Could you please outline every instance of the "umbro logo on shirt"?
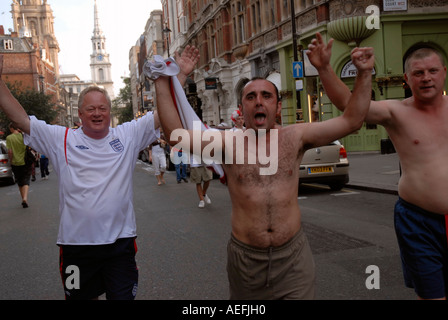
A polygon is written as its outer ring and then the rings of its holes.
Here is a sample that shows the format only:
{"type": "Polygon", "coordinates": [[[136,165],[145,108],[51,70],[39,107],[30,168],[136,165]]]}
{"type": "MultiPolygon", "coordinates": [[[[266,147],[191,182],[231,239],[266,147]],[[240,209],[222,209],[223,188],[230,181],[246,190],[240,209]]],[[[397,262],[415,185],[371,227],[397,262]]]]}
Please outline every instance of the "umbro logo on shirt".
{"type": "Polygon", "coordinates": [[[77,145],[76,147],[82,150],[85,150],[89,149],[87,146],[81,145],[77,145]]]}

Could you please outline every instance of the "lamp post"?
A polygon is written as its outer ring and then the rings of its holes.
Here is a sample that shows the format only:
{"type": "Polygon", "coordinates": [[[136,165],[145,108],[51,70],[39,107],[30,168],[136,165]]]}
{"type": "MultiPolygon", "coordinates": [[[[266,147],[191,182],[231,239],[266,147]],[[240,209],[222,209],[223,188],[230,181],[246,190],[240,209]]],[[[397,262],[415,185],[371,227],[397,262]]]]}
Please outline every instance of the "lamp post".
{"type": "Polygon", "coordinates": [[[170,57],[169,46],[169,34],[171,31],[167,26],[163,29],[163,34],[164,32],[166,40],[166,44],[167,50],[168,58],[170,57]]]}
{"type": "MultiPolygon", "coordinates": [[[[293,55],[293,61],[298,61],[297,43],[296,28],[295,11],[294,0],[290,0],[291,10],[291,15],[292,35],[293,55]]],[[[301,108],[300,101],[300,92],[296,90],[296,108],[299,109],[301,108]]]]}

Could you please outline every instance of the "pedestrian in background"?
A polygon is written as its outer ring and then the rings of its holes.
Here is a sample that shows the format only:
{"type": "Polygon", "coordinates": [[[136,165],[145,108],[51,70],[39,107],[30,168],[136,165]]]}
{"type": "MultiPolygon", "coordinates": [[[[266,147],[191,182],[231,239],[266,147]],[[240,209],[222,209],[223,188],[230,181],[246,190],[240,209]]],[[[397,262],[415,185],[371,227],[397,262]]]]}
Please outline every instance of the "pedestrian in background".
{"type": "Polygon", "coordinates": [[[241,111],[238,109],[237,109],[233,111],[231,115],[231,119],[234,124],[234,125],[231,129],[232,131],[236,131],[239,130],[243,131],[245,130],[244,123],[244,118],[241,111]]]}
{"type": "Polygon", "coordinates": [[[48,180],[49,170],[49,159],[43,154],[41,154],[40,157],[40,165],[41,179],[44,180],[48,180]]]}
{"type": "Polygon", "coordinates": [[[35,181],[37,179],[35,178],[36,172],[35,174],[36,170],[35,169],[40,167],[40,156],[37,151],[34,150],[30,148],[30,150],[33,155],[33,161],[31,166],[32,170],[31,177],[31,181],[35,181]]]}
{"type": "Polygon", "coordinates": [[[211,204],[211,200],[207,194],[207,192],[210,182],[213,178],[213,174],[212,170],[208,169],[203,163],[195,161],[193,153],[190,157],[190,181],[196,184],[196,188],[199,199],[198,208],[204,208],[206,204],[211,204]]]}
{"type": "Polygon", "coordinates": [[[159,186],[165,184],[164,175],[166,168],[166,156],[165,152],[166,142],[162,134],[159,134],[158,139],[150,145],[149,149],[150,159],[153,165],[155,171],[155,175],[159,186]]]}
{"type": "Polygon", "coordinates": [[[8,154],[10,159],[12,170],[14,174],[15,180],[18,186],[20,194],[22,200],[21,204],[23,208],[28,208],[28,195],[30,182],[32,171],[31,164],[27,164],[25,161],[26,148],[28,147],[24,143],[24,139],[22,134],[18,127],[14,123],[10,123],[9,127],[11,134],[7,136],[6,141],[6,145],[8,149],[8,154]]]}
{"type": "Polygon", "coordinates": [[[187,171],[188,155],[181,150],[183,149],[177,150],[174,149],[176,148],[171,148],[171,157],[177,157],[177,159],[175,162],[175,166],[177,181],[177,183],[181,183],[181,179],[182,180],[187,183],[188,183],[187,176],[187,171]]]}

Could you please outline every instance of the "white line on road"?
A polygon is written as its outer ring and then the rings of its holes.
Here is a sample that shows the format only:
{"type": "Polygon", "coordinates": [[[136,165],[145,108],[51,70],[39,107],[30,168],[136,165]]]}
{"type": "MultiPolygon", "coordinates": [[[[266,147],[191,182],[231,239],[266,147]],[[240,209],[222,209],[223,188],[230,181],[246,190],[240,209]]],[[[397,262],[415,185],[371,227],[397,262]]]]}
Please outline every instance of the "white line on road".
{"type": "Polygon", "coordinates": [[[347,192],[339,193],[331,194],[331,196],[340,196],[355,195],[360,193],[358,192],[353,192],[349,191],[351,192],[347,192]]]}

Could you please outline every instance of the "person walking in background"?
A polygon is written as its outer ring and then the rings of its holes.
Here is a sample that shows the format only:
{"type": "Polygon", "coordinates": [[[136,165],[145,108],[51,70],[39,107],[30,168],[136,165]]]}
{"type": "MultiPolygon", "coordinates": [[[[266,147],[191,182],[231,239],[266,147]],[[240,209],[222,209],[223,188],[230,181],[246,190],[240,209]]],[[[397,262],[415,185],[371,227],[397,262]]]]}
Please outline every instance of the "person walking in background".
{"type": "Polygon", "coordinates": [[[41,154],[40,157],[40,163],[41,179],[44,180],[48,180],[49,170],[49,159],[43,154],[41,154]]]}
{"type": "Polygon", "coordinates": [[[171,148],[171,154],[172,158],[177,156],[178,157],[178,161],[175,162],[175,166],[177,181],[177,183],[181,183],[181,179],[182,180],[188,184],[188,180],[186,179],[187,175],[187,161],[188,163],[187,155],[181,150],[183,149],[177,150],[174,149],[176,148],[171,148]],[[177,151],[177,155],[176,154],[177,151]]]}
{"type": "Polygon", "coordinates": [[[245,130],[244,123],[244,118],[241,111],[238,109],[237,109],[233,111],[231,115],[231,119],[235,126],[230,129],[233,131],[239,130],[243,131],[245,130]]]}
{"type": "Polygon", "coordinates": [[[37,151],[34,150],[30,148],[30,150],[34,157],[33,160],[31,167],[31,181],[35,181],[36,180],[35,175],[36,175],[35,171],[36,171],[35,169],[40,167],[40,156],[37,151]]]}
{"type": "Polygon", "coordinates": [[[154,167],[155,173],[157,180],[159,186],[166,183],[163,176],[166,170],[166,157],[165,152],[166,142],[161,134],[160,135],[157,140],[150,145],[149,150],[150,155],[150,159],[154,167]]]}
{"type": "Polygon", "coordinates": [[[196,184],[196,188],[199,199],[199,203],[198,208],[204,208],[206,204],[211,204],[211,200],[207,194],[207,192],[210,182],[213,178],[213,174],[212,170],[208,169],[203,163],[199,163],[195,161],[193,153],[190,157],[190,181],[196,184]]]}
{"type": "Polygon", "coordinates": [[[6,144],[8,149],[8,154],[11,162],[12,170],[14,174],[15,180],[18,186],[22,201],[21,203],[23,208],[28,208],[28,194],[32,171],[32,166],[25,163],[25,155],[27,146],[24,143],[23,135],[16,125],[12,123],[10,123],[9,127],[11,134],[7,136],[6,140],[6,144]]]}

